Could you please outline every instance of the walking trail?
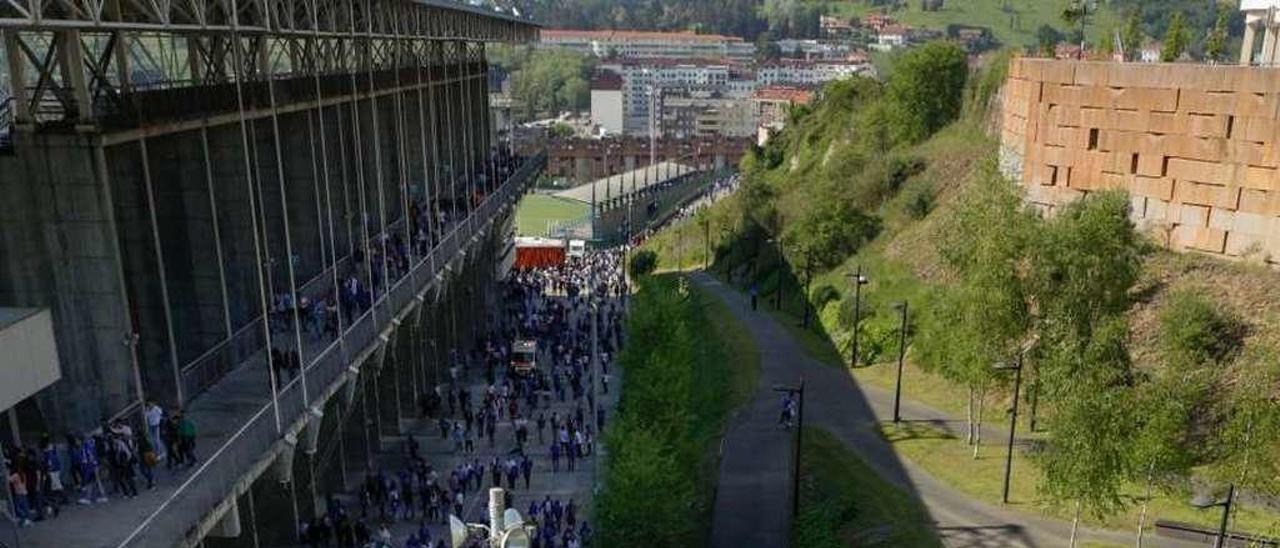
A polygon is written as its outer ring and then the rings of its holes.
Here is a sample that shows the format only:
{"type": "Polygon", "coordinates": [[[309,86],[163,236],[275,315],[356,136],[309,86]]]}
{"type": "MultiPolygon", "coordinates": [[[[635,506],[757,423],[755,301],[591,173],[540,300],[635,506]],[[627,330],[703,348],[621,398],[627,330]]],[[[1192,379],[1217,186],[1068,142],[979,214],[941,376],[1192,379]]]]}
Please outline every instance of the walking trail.
{"type": "MultiPolygon", "coordinates": [[[[775,391],[775,385],[795,386],[803,379],[805,387],[804,423],[827,430],[883,477],[924,502],[932,524],[945,545],[951,547],[1057,547],[1069,545],[1071,523],[982,503],[938,481],[926,473],[899,458],[892,446],[876,432],[876,425],[891,418],[893,393],[859,384],[842,368],[835,368],[812,359],[786,329],[765,312],[752,312],[746,296],[703,273],[696,273],[692,280],[725,302],[751,334],[761,353],[761,379],[755,395],[734,417],[724,441],[718,491],[713,511],[711,547],[716,548],[747,546],[785,547],[791,545],[791,518],[793,433],[777,426],[782,395],[775,391]]],[[[905,400],[901,404],[904,416],[948,426],[960,421],[930,407],[905,400]]],[[[1134,542],[1134,533],[1080,528],[1077,541],[1128,545],[1134,542]]],[[[1201,545],[1160,538],[1159,546],[1192,548],[1201,545]]]]}

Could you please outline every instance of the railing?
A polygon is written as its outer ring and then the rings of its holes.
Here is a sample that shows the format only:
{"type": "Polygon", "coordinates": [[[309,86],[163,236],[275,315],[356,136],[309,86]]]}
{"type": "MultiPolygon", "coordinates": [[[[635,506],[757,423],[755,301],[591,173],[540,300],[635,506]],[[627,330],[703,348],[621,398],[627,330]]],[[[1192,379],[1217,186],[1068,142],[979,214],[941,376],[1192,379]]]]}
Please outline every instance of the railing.
{"type": "Polygon", "coordinates": [[[0,101],[0,149],[5,149],[12,146],[12,136],[14,120],[14,97],[5,95],[0,101]]]}
{"type": "MultiPolygon", "coordinates": [[[[207,445],[203,463],[118,545],[123,546],[170,546],[190,533],[194,520],[206,515],[231,494],[233,488],[259,459],[263,457],[282,436],[283,429],[305,413],[308,402],[303,402],[300,379],[293,379],[276,394],[275,401],[263,401],[255,410],[244,413],[245,421],[222,441],[202,439],[207,445]]],[[[426,256],[342,332],[341,338],[321,351],[303,367],[308,396],[313,398],[341,376],[347,367],[374,345],[379,333],[391,325],[391,319],[404,311],[417,294],[425,290],[445,264],[476,235],[481,232],[484,223],[504,207],[513,204],[546,162],[544,154],[529,159],[450,232],[426,256]]],[[[215,386],[206,399],[220,397],[215,386]]],[[[194,421],[201,422],[197,412],[192,411],[194,421]]]]}

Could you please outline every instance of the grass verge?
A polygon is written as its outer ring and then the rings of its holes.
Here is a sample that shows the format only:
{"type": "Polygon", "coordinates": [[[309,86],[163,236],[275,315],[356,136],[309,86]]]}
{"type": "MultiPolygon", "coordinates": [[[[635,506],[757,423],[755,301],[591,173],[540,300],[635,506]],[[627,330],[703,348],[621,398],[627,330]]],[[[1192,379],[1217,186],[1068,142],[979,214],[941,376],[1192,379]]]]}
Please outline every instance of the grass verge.
{"type": "Polygon", "coordinates": [[[844,546],[941,547],[941,543],[932,528],[928,513],[917,498],[882,479],[862,461],[846,449],[841,442],[825,430],[817,428],[805,428],[802,459],[800,513],[794,525],[794,545],[800,548],[834,548],[844,546]]]}
{"type": "Polygon", "coordinates": [[[633,300],[627,323],[627,345],[618,358],[624,380],[618,414],[605,433],[609,448],[603,490],[596,500],[601,543],[608,546],[646,545],[661,546],[686,546],[703,545],[709,531],[711,504],[719,462],[714,449],[722,436],[732,409],[754,393],[759,377],[759,353],[744,326],[736,321],[728,309],[678,275],[644,277],[633,300]]]}
{"type": "MultiPolygon", "coordinates": [[[[1002,432],[989,428],[980,459],[972,459],[972,447],[965,442],[929,425],[906,422],[896,427],[891,424],[882,424],[881,435],[891,443],[898,454],[937,479],[969,496],[999,506],[1002,494],[1005,454],[1002,432]]],[[[1039,493],[1037,487],[1041,480],[1041,471],[1023,451],[1014,452],[1009,508],[1068,521],[1072,518],[1072,508],[1054,504],[1039,493]]],[[[1191,494],[1185,491],[1154,493],[1148,509],[1147,534],[1151,536],[1156,518],[1191,523],[1210,529],[1216,528],[1221,515],[1219,510],[1199,510],[1190,505],[1191,494]]],[[[1082,523],[1089,526],[1122,531],[1134,531],[1135,535],[1145,489],[1138,485],[1127,485],[1123,495],[1131,502],[1125,511],[1102,518],[1083,516],[1082,523]]],[[[1276,515],[1251,505],[1239,504],[1232,518],[1232,530],[1263,534],[1273,533],[1279,525],[1276,515]]]]}

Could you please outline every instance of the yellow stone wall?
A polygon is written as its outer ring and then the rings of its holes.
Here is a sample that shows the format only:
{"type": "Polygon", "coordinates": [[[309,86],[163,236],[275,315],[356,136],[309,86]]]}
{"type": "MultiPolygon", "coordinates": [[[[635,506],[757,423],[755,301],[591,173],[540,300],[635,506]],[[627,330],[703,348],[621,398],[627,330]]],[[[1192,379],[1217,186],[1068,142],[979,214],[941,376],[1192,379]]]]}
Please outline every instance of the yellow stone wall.
{"type": "Polygon", "coordinates": [[[1003,94],[1001,129],[1001,170],[1025,187],[1027,199],[1048,211],[1091,191],[1120,188],[1130,191],[1133,221],[1170,247],[1280,263],[1280,70],[1273,69],[1181,64],[1150,64],[1014,59],[1003,94]]]}

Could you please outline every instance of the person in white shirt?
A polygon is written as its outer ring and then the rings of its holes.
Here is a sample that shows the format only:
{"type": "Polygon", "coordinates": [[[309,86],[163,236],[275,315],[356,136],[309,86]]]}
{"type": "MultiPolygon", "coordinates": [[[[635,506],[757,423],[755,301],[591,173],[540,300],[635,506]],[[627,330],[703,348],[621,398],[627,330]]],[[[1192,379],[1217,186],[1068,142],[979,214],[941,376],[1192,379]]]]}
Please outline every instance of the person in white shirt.
{"type": "Polygon", "coordinates": [[[167,454],[167,449],[161,442],[160,429],[164,419],[164,410],[153,400],[149,400],[145,409],[145,416],[147,427],[147,434],[152,446],[156,452],[157,459],[164,459],[167,454]]]}

